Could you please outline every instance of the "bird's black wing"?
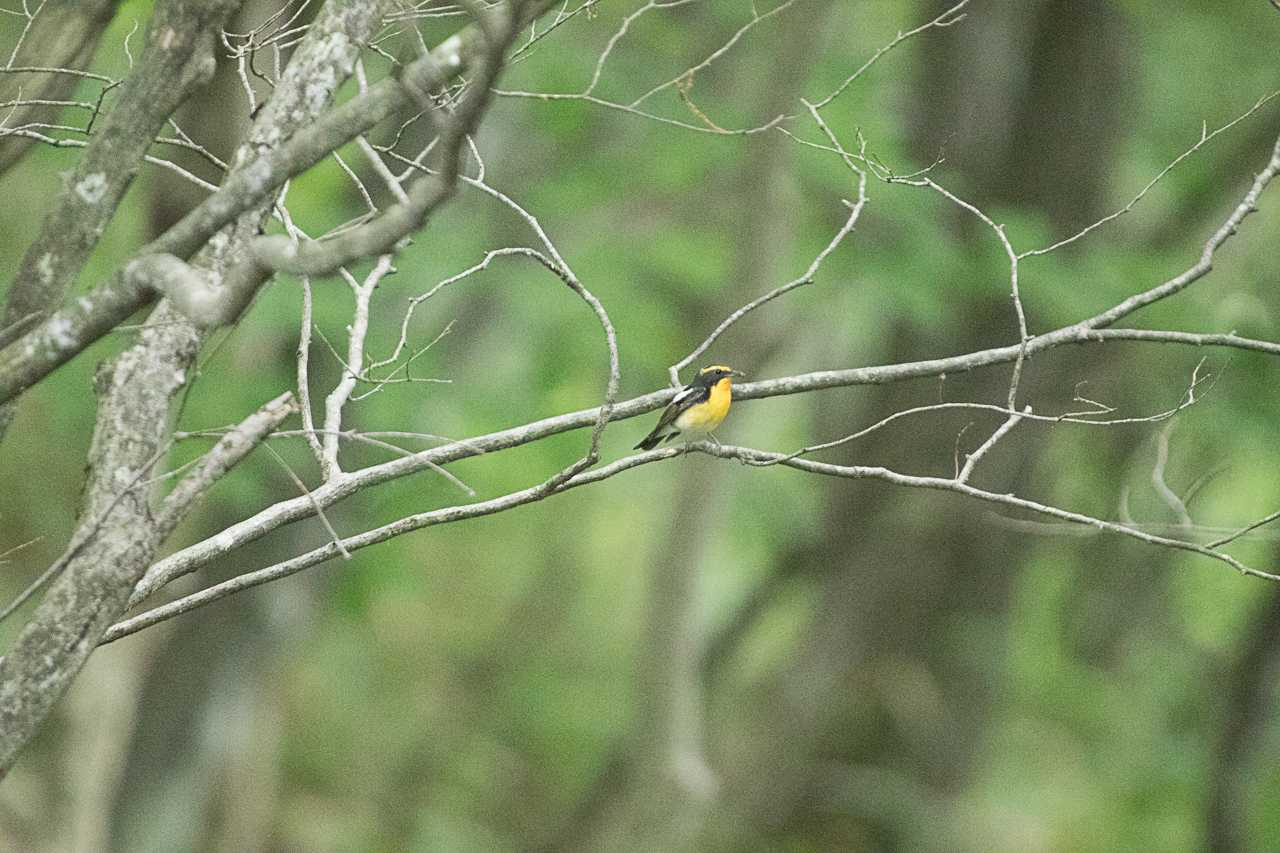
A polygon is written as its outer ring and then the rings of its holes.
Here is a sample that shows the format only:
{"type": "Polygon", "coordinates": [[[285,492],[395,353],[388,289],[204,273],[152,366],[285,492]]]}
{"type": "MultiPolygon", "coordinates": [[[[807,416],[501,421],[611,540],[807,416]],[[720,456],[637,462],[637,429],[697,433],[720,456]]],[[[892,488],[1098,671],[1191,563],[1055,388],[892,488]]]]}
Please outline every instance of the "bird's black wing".
{"type": "Polygon", "coordinates": [[[672,424],[679,415],[690,408],[709,399],[711,389],[698,385],[689,385],[680,391],[672,400],[663,412],[653,432],[658,432],[672,424]]]}
{"type": "Polygon", "coordinates": [[[696,384],[692,384],[679,391],[664,410],[653,430],[637,445],[634,449],[650,449],[660,441],[664,430],[671,426],[678,416],[691,407],[709,399],[710,389],[696,384]]]}

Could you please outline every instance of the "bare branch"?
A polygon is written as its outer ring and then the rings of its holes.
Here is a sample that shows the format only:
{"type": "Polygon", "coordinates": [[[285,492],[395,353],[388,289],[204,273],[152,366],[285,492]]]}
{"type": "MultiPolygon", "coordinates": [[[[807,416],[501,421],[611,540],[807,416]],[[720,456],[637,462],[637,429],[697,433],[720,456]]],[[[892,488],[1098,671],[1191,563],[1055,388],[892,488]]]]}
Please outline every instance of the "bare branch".
{"type": "MultiPolygon", "coordinates": [[[[116,4],[108,0],[48,0],[40,5],[38,14],[29,17],[22,34],[0,72],[0,102],[24,101],[21,107],[10,112],[3,124],[25,125],[52,112],[34,108],[42,103],[55,102],[69,95],[79,79],[92,79],[112,87],[116,82],[102,75],[85,71],[79,68],[91,58],[107,23],[114,14],[116,4]]],[[[0,140],[0,175],[21,158],[31,143],[30,139],[11,138],[0,140]]]]}
{"type": "Polygon", "coordinates": [[[1228,544],[1280,518],[1280,511],[1276,511],[1256,521],[1251,523],[1207,544],[1206,547],[1216,549],[1228,544]]]}
{"type": "Polygon", "coordinates": [[[544,499],[550,495],[603,480],[642,464],[683,455],[684,448],[666,448],[624,458],[591,471],[577,474],[550,490],[544,483],[494,499],[416,514],[377,528],[326,545],[274,566],[241,575],[195,594],[181,598],[124,621],[113,627],[102,642],[110,642],[149,626],[246,589],[290,575],[324,562],[340,553],[339,546],[353,552],[414,530],[492,514],[544,499]]]}
{"type": "MultiPolygon", "coordinates": [[[[265,278],[268,271],[287,271],[297,274],[320,275],[329,273],[352,261],[390,251],[401,240],[420,227],[435,210],[453,196],[460,167],[460,157],[467,138],[476,128],[488,102],[492,86],[501,72],[506,51],[517,30],[517,17],[503,3],[492,10],[477,10],[477,24],[482,34],[483,47],[473,61],[475,78],[468,87],[467,94],[451,116],[439,118],[441,171],[420,179],[407,192],[407,201],[391,207],[369,222],[336,239],[320,243],[298,244],[282,237],[262,237],[251,248],[265,278]]],[[[450,74],[421,63],[421,75],[407,74],[403,81],[412,94],[428,99],[423,108],[431,106],[427,93],[437,90],[450,74]]]]}
{"type": "Polygon", "coordinates": [[[296,361],[297,382],[303,428],[308,443],[320,465],[324,465],[324,450],[317,437],[311,405],[309,383],[309,368],[312,316],[312,292],[310,278],[302,277],[301,282],[303,290],[303,307],[296,361]]]}
{"type": "Polygon", "coordinates": [[[695,450],[724,458],[733,458],[755,464],[773,462],[807,472],[850,479],[876,479],[904,486],[955,492],[987,502],[1016,508],[1125,536],[1150,544],[1191,552],[1223,562],[1245,575],[1280,581],[1280,575],[1250,568],[1237,560],[1210,547],[1189,541],[1154,535],[1136,528],[1006,494],[1000,494],[976,488],[957,478],[941,478],[903,474],[881,467],[836,465],[803,459],[787,459],[783,454],[773,453],[703,442],[692,446],[695,450]]]}
{"type": "MultiPolygon", "coordinates": [[[[1015,508],[1135,539],[1147,544],[1189,552],[1223,562],[1244,575],[1280,582],[1280,575],[1252,568],[1230,556],[1198,543],[1152,534],[1137,528],[1007,494],[996,493],[971,486],[962,477],[944,478],[904,474],[881,467],[835,465],[737,446],[698,442],[679,448],[663,448],[629,456],[589,472],[576,474],[554,490],[547,490],[543,484],[489,500],[420,513],[326,545],[276,565],[244,574],[117,623],[103,636],[104,644],[236,593],[300,572],[337,556],[343,549],[352,552],[415,530],[493,514],[547,498],[554,493],[599,482],[641,465],[676,458],[692,451],[760,466],[779,464],[809,473],[848,479],[875,479],[906,487],[954,492],[989,503],[1015,508]]],[[[1015,415],[983,446],[988,448],[1017,421],[1015,415]]]]}
{"type": "Polygon", "coordinates": [[[273,449],[266,445],[268,450],[300,492],[306,496],[311,503],[318,518],[328,534],[331,541],[335,543],[342,558],[348,560],[352,557],[341,544],[341,540],[332,524],[321,506],[315,501],[312,493],[283,458],[273,449]]]}
{"type": "Polygon", "coordinates": [[[1093,231],[1131,211],[1158,183],[1184,160],[1188,158],[1217,136],[1253,115],[1266,104],[1280,95],[1280,89],[1260,98],[1247,110],[1235,118],[1210,132],[1203,126],[1198,141],[1169,163],[1138,192],[1125,206],[1087,226],[1075,234],[1040,249],[1026,250],[1018,254],[1018,259],[1047,254],[1081,239],[1093,231]]]}
{"type": "Polygon", "coordinates": [[[907,39],[933,28],[945,28],[963,20],[965,16],[961,10],[968,4],[969,0],[962,0],[932,20],[907,32],[899,32],[893,40],[876,51],[872,56],[829,95],[813,104],[814,109],[821,110],[837,98],[884,55],[907,39]]]}
{"type": "MultiPolygon", "coordinates": [[[[253,160],[243,160],[210,197],[158,239],[142,249],[139,254],[170,254],[186,259],[218,231],[242,213],[264,203],[288,179],[327,157],[331,151],[376,125],[413,101],[409,90],[397,80],[387,79],[369,88],[367,92],[332,109],[308,125],[306,133],[295,134],[277,147],[264,147],[253,160]]],[[[8,401],[70,359],[155,297],[152,291],[123,275],[118,275],[80,297],[0,353],[0,402],[8,401]]],[[[404,74],[430,75],[433,69],[445,69],[450,77],[463,73],[483,54],[483,39],[477,27],[469,27],[445,40],[429,54],[407,67],[404,74]]],[[[223,285],[245,292],[236,293],[237,304],[246,305],[263,278],[260,271],[240,266],[236,275],[228,276],[223,285]]],[[[520,22],[527,22],[555,4],[553,0],[531,0],[519,6],[520,22]]]]}
{"type": "Polygon", "coordinates": [[[695,76],[725,54],[749,31],[761,23],[791,7],[796,0],[787,0],[762,15],[752,9],[752,17],[723,44],[698,63],[663,83],[657,85],[629,103],[605,99],[594,94],[601,79],[605,64],[637,19],[654,10],[669,9],[687,5],[695,0],[649,0],[645,4],[625,17],[597,58],[591,78],[581,92],[537,92],[514,90],[494,90],[499,96],[547,101],[580,101],[687,130],[726,136],[758,134],[774,128],[792,116],[780,115],[761,125],[737,130],[723,128],[713,123],[687,99],[687,89],[695,76]],[[678,96],[703,123],[693,124],[639,109],[640,105],[657,93],[675,87],[678,96]]]}
{"type": "Polygon", "coordinates": [[[364,357],[364,344],[369,322],[369,306],[374,290],[385,276],[393,271],[391,255],[382,255],[362,283],[357,283],[352,277],[349,282],[355,295],[355,307],[353,319],[348,328],[348,354],[342,379],[326,399],[322,464],[326,479],[343,476],[338,457],[339,445],[337,435],[341,428],[342,412],[363,369],[364,357]]]}
{"type": "Polygon", "coordinates": [[[859,168],[843,150],[834,135],[813,106],[805,103],[815,121],[840,153],[848,166],[856,174],[857,200],[853,203],[843,201],[850,213],[843,226],[813,260],[802,276],[771,291],[741,307],[732,313],[698,346],[685,357],[668,368],[671,383],[675,388],[680,386],[679,373],[705,352],[720,336],[742,317],[759,307],[796,288],[812,283],[821,265],[828,255],[833,252],[854,228],[867,202],[866,188],[867,178],[865,170],[859,168]]]}
{"type": "MultiPolygon", "coordinates": [[[[670,88],[679,86],[682,81],[690,80],[702,71],[709,67],[731,49],[752,29],[759,24],[789,9],[797,0],[786,0],[761,15],[752,8],[752,18],[733,33],[729,39],[700,62],[690,67],[675,77],[650,89],[630,103],[627,107],[634,109],[656,94],[670,88]]],[[[586,93],[588,95],[598,81],[600,68],[598,65],[596,75],[586,93]]]]}
{"type": "Polygon", "coordinates": [[[1277,139],[1268,162],[1256,176],[1241,202],[1234,208],[1228,218],[1214,233],[1203,247],[1198,261],[1189,269],[1156,287],[1130,297],[1112,308],[1078,325],[1095,329],[1111,325],[1134,311],[1175,294],[1201,278],[1212,269],[1214,255],[1229,238],[1234,235],[1245,218],[1257,211],[1257,204],[1261,194],[1280,171],[1280,139],[1277,139]]]}
{"type": "MultiPolygon", "coordinates": [[[[193,5],[173,1],[159,5],[148,31],[147,49],[138,68],[125,79],[117,106],[107,114],[102,130],[91,139],[73,174],[58,195],[38,237],[30,244],[6,298],[3,326],[35,313],[42,318],[59,305],[92,251],[137,172],[150,144],[171,113],[198,87],[212,77],[214,35],[238,4],[237,0],[220,1],[193,5]]],[[[12,415],[12,409],[0,408],[0,436],[12,415]]]]}
{"type": "MultiPolygon", "coordinates": [[[[603,408],[594,407],[537,421],[423,451],[412,456],[360,469],[338,482],[324,484],[313,491],[314,498],[325,508],[372,486],[464,458],[515,447],[556,434],[597,424],[603,408]]],[[[1011,362],[1018,357],[1019,346],[1007,346],[947,358],[834,371],[822,371],[736,385],[735,400],[747,400],[800,393],[826,388],[881,384],[956,373],[981,367],[1011,362]]],[[[310,503],[295,499],[275,504],[225,529],[221,534],[181,550],[154,564],[139,584],[130,602],[134,605],[169,582],[280,527],[310,515],[310,503]]],[[[1068,344],[1086,344],[1124,338],[1125,330],[1102,330],[1077,334],[1074,327],[1066,327],[1062,335],[1043,335],[1033,339],[1032,350],[1037,352],[1068,344]]],[[[611,421],[639,416],[664,406],[676,391],[668,388],[616,403],[609,415],[611,421]]],[[[1200,336],[1171,334],[1164,343],[1232,346],[1243,340],[1232,336],[1200,336]]],[[[1252,341],[1278,354],[1280,345],[1252,341]]]]}
{"type": "Polygon", "coordinates": [[[1025,406],[1023,411],[1012,414],[987,440],[973,452],[967,455],[965,462],[955,478],[958,483],[967,483],[974,469],[978,463],[993,447],[1027,415],[1031,414],[1031,406],[1025,406]]]}
{"type": "Polygon", "coordinates": [[[187,513],[194,502],[260,443],[290,415],[297,411],[299,405],[291,392],[285,392],[268,402],[234,428],[222,436],[218,443],[202,457],[197,468],[185,477],[164,500],[156,517],[157,529],[164,538],[187,513]]]}
{"type": "Polygon", "coordinates": [[[537,219],[508,196],[482,182],[465,176],[461,179],[468,185],[474,187],[499,200],[523,219],[536,234],[550,256],[550,260],[538,253],[533,255],[557,276],[588,305],[595,315],[604,333],[608,356],[608,375],[603,404],[600,408],[592,430],[588,451],[578,461],[550,479],[543,485],[551,491],[599,459],[599,445],[603,432],[611,417],[621,380],[616,330],[602,303],[581,282],[562,256],[537,219]]]}

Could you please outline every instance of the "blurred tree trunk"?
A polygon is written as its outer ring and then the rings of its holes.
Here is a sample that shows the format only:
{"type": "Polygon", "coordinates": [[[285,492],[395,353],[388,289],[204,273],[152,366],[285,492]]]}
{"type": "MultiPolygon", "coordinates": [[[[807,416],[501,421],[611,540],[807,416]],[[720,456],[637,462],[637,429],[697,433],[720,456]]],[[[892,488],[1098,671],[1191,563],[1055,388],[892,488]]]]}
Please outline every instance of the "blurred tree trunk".
{"type": "MultiPolygon", "coordinates": [[[[801,583],[818,594],[813,618],[790,668],[763,684],[725,688],[717,704],[746,720],[733,744],[724,744],[722,808],[702,841],[704,850],[755,850],[761,838],[785,832],[831,848],[947,849],[928,821],[938,801],[960,790],[981,751],[1001,654],[999,629],[1017,567],[1032,544],[1027,536],[986,527],[975,509],[946,499],[839,480],[825,483],[823,526],[784,554],[774,568],[777,595],[801,583]]],[[[1124,21],[1102,1],[1035,0],[1030,8],[982,4],[970,10],[963,35],[929,33],[921,50],[924,100],[913,106],[920,120],[913,143],[925,163],[944,150],[948,161],[934,177],[989,212],[1003,202],[1028,202],[1043,212],[1058,233],[1069,233],[1105,214],[1111,197],[1109,181],[1130,81],[1124,72],[1124,21]]],[[[982,276],[993,282],[991,292],[967,299],[958,291],[946,329],[922,329],[899,321],[886,362],[936,356],[934,340],[958,353],[1000,339],[1017,340],[1013,315],[997,268],[982,276]]],[[[887,428],[842,451],[849,461],[949,474],[951,447],[938,446],[943,429],[887,428]]],[[[1031,446],[1014,431],[978,472],[979,478],[1016,492],[1025,485],[1034,463],[1023,455],[1031,446]]],[[[1003,401],[1008,372],[991,371],[942,385],[948,399],[1003,401]]],[[[920,402],[919,385],[861,391],[874,401],[856,415],[859,426],[920,402]]],[[[820,398],[815,420],[821,439],[853,430],[848,411],[820,398]]],[[[967,240],[993,240],[984,227],[956,209],[952,220],[967,240]]],[[[994,426],[981,417],[965,417],[978,422],[960,443],[961,452],[980,443],[994,426]]],[[[1023,391],[1062,379],[1032,364],[1023,391]]],[[[841,364],[846,354],[832,351],[828,360],[841,364]]],[[[933,3],[934,15],[952,4],[933,3]]]]}
{"type": "MultiPolygon", "coordinates": [[[[666,546],[653,553],[646,630],[636,676],[637,708],[634,729],[605,764],[598,787],[547,850],[693,850],[719,786],[715,768],[708,766],[703,742],[706,711],[702,666],[707,629],[700,594],[704,555],[715,537],[723,533],[722,495],[733,472],[722,465],[691,457],[680,466],[671,531],[659,540],[666,546]]],[[[731,233],[750,237],[734,241],[733,269],[724,288],[688,304],[673,316],[688,318],[684,338],[694,343],[725,314],[790,278],[786,265],[795,236],[794,219],[787,215],[792,199],[785,182],[791,146],[783,135],[766,134],[750,138],[742,169],[722,196],[707,196],[707,207],[738,211],[731,233]]],[[[754,122],[763,122],[787,111],[800,93],[811,69],[802,63],[761,64],[747,87],[762,94],[752,112],[754,122]]],[[[753,340],[752,348],[739,350],[751,362],[725,357],[750,375],[766,364],[772,351],[791,335],[792,323],[763,313],[740,323],[732,340],[753,340]]],[[[813,34],[827,31],[822,24],[830,9],[829,0],[798,7],[780,23],[778,55],[790,56],[812,47],[813,34]]],[[[733,352],[723,345],[715,352],[733,352]]]]}
{"type": "MultiPolygon", "coordinates": [[[[742,719],[725,725],[746,731],[722,745],[725,782],[722,810],[704,838],[702,850],[750,850],[754,838],[795,833],[819,843],[913,848],[928,831],[925,801],[895,803],[889,812],[874,785],[843,790],[837,803],[830,779],[845,768],[878,767],[906,788],[939,796],[960,787],[979,747],[992,685],[982,675],[999,669],[986,655],[999,649],[954,644],[971,620],[987,625],[1004,610],[1008,588],[1027,542],[1015,535],[994,535],[976,519],[972,508],[940,496],[903,493],[880,484],[838,481],[827,484],[821,525],[781,555],[771,574],[795,580],[776,591],[782,593],[802,583],[816,598],[811,622],[790,659],[794,663],[762,684],[728,685],[717,694],[718,706],[742,719]]],[[[855,416],[829,401],[815,413],[818,435],[834,437],[918,402],[918,386],[867,389],[874,407],[855,416]]],[[[892,427],[862,439],[843,461],[873,464],[910,457],[948,464],[952,448],[924,445],[892,427]]],[[[999,459],[1017,456],[1015,434],[977,475],[1017,491],[1031,466],[999,459]]],[[[894,336],[895,350],[885,356],[895,360],[918,348],[922,330],[902,322],[894,336]]],[[[1005,318],[991,311],[987,323],[970,330],[976,336],[991,333],[990,323],[1005,324],[1005,318]]]]}
{"type": "MultiPolygon", "coordinates": [[[[115,14],[118,0],[47,0],[37,6],[32,25],[12,59],[12,66],[84,69],[95,54],[100,37],[115,14]]],[[[67,100],[81,78],[71,74],[35,73],[0,75],[0,103],[67,100]]],[[[55,123],[63,108],[55,105],[34,104],[6,109],[4,126],[22,126],[32,122],[55,123]]],[[[33,138],[6,135],[0,138],[0,175],[17,162],[35,142],[33,138]]]]}
{"type": "Polygon", "coordinates": [[[1220,704],[1220,728],[1209,764],[1207,781],[1208,793],[1205,815],[1206,849],[1215,853],[1230,853],[1258,849],[1250,842],[1251,786],[1256,780],[1256,753],[1265,740],[1265,730],[1274,718],[1276,686],[1280,679],[1280,589],[1272,584],[1261,598],[1244,630],[1239,657],[1227,675],[1220,704]]]}
{"type": "MultiPolygon", "coordinates": [[[[1127,57],[1129,26],[1124,12],[1105,0],[1031,0],[1017,5],[981,2],[970,7],[960,38],[944,30],[922,34],[921,92],[914,142],[919,160],[930,163],[941,151],[947,155],[944,176],[959,175],[964,185],[956,188],[982,194],[975,202],[986,210],[1007,202],[1042,211],[1055,232],[1065,236],[1105,215],[1115,201],[1112,173],[1125,128],[1134,81],[1127,57]]],[[[932,0],[928,14],[938,14],[953,4],[932,0]]]]}

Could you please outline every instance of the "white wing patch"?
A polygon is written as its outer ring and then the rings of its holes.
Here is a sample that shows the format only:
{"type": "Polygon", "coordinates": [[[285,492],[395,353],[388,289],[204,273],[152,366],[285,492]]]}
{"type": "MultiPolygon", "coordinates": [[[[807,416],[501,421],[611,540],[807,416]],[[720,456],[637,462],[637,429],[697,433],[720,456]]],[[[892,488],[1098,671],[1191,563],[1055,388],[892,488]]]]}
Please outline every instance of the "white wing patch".
{"type": "Polygon", "coordinates": [[[686,387],[675,395],[669,405],[678,405],[687,400],[692,396],[697,395],[702,389],[695,387],[686,387]]]}

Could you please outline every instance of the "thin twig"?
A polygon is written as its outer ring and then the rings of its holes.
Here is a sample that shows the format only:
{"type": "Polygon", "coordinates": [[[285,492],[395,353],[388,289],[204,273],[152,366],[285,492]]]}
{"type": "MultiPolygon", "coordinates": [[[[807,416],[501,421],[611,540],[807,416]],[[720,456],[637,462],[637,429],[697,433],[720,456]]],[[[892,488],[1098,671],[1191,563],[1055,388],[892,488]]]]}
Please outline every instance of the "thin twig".
{"type": "Polygon", "coordinates": [[[1020,509],[1105,532],[1122,535],[1155,546],[1190,552],[1223,562],[1242,574],[1280,582],[1280,576],[1247,566],[1230,556],[1194,542],[1152,534],[1128,525],[1116,523],[1007,494],[1001,494],[974,487],[959,479],[908,475],[880,467],[834,465],[801,459],[787,459],[781,454],[709,442],[694,442],[682,448],[664,448],[629,456],[589,472],[578,473],[550,491],[542,484],[489,500],[416,514],[341,540],[337,540],[279,564],[249,572],[145,612],[116,624],[104,635],[104,644],[245,590],[300,572],[345,552],[352,552],[422,528],[493,514],[547,498],[554,493],[598,482],[641,465],[677,458],[691,450],[726,459],[734,459],[758,465],[776,460],[781,464],[805,472],[847,479],[875,479],[901,486],[953,492],[990,503],[1020,509]]]}

